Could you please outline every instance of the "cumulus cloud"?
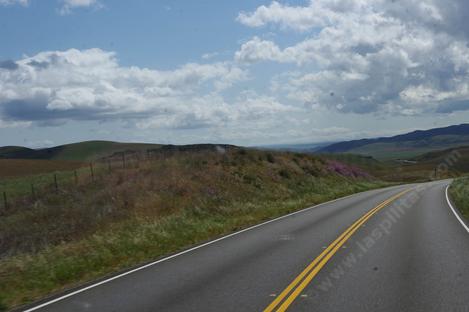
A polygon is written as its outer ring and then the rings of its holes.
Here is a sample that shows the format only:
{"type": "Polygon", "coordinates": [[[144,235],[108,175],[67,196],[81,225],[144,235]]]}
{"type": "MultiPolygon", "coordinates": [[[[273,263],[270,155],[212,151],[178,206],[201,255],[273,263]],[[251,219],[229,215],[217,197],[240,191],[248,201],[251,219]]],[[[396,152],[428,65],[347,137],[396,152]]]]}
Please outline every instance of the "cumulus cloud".
{"type": "Polygon", "coordinates": [[[249,41],[245,43],[241,46],[240,50],[235,53],[235,60],[246,63],[253,63],[264,60],[277,61],[281,62],[283,61],[287,61],[287,57],[273,41],[263,40],[258,37],[255,37],[249,41]]]}
{"type": "Polygon", "coordinates": [[[469,50],[468,37],[469,23],[463,17],[469,6],[466,1],[421,0],[397,1],[373,0],[315,0],[304,6],[291,6],[274,1],[270,5],[258,7],[254,12],[241,12],[236,20],[250,27],[278,27],[283,34],[292,31],[303,33],[305,38],[296,44],[282,48],[275,42],[255,37],[244,43],[234,56],[238,62],[249,64],[262,61],[270,61],[293,64],[299,66],[294,74],[288,75],[281,84],[291,99],[298,100],[314,107],[323,107],[343,112],[367,113],[374,112],[408,115],[436,112],[445,113],[469,108],[466,104],[469,99],[469,50]],[[304,70],[305,65],[313,70],[304,70]]]}
{"type": "Polygon", "coordinates": [[[59,11],[59,13],[64,15],[69,14],[75,9],[80,8],[93,8],[97,9],[102,7],[102,5],[99,1],[95,0],[61,0],[62,4],[62,6],[59,11]]]}
{"type": "Polygon", "coordinates": [[[231,63],[225,62],[206,64],[189,63],[171,71],[161,71],[137,67],[121,67],[114,53],[98,49],[80,50],[72,49],[65,51],[49,51],[14,61],[2,62],[0,68],[0,115],[5,123],[33,122],[40,125],[56,125],[72,120],[114,120],[119,119],[134,120],[140,127],[191,128],[207,127],[267,117],[274,112],[284,111],[290,109],[271,98],[252,94],[236,101],[226,102],[222,95],[223,91],[248,78],[246,71],[231,63]]]}

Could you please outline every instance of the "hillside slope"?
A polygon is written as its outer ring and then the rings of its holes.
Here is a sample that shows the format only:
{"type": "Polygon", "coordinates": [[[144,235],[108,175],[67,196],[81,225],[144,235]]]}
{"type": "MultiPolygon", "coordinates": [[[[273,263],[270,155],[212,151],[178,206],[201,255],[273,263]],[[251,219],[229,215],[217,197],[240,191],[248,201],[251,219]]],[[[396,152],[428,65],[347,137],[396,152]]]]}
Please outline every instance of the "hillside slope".
{"type": "Polygon", "coordinates": [[[319,153],[351,153],[372,156],[378,159],[387,159],[410,158],[414,157],[418,155],[437,150],[441,150],[460,146],[469,145],[469,124],[461,124],[452,126],[427,130],[419,130],[397,136],[357,140],[335,143],[320,149],[319,153]]]}

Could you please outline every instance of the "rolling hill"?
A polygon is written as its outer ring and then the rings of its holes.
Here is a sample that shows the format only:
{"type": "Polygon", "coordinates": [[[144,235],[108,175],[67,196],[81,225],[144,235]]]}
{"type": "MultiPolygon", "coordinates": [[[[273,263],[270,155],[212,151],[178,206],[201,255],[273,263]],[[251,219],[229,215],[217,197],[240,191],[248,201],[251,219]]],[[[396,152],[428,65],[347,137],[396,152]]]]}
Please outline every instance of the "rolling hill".
{"type": "Polygon", "coordinates": [[[106,156],[119,152],[130,150],[135,151],[139,151],[149,149],[159,148],[161,145],[156,144],[134,143],[123,143],[108,141],[87,141],[85,142],[73,143],[49,148],[39,149],[33,149],[17,146],[10,146],[0,147],[0,159],[31,159],[54,160],[62,160],[87,161],[106,156]]]}
{"type": "Polygon", "coordinates": [[[400,159],[409,159],[429,152],[464,146],[469,146],[469,124],[462,124],[447,127],[424,130],[419,130],[397,136],[347,141],[332,144],[317,150],[321,153],[350,153],[371,156],[381,160],[400,159]]]}

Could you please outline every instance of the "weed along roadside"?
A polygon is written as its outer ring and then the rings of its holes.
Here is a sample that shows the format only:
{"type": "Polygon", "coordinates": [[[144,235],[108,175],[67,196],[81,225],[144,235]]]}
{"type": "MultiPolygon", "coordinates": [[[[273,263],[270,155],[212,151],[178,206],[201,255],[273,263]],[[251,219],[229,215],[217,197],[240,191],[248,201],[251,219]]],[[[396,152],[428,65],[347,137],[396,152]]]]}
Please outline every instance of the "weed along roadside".
{"type": "Polygon", "coordinates": [[[469,219],[469,177],[465,177],[454,180],[448,190],[451,199],[455,205],[467,222],[469,219]]]}
{"type": "Polygon", "coordinates": [[[30,302],[44,296],[182,249],[190,246],[308,206],[357,192],[390,185],[379,181],[357,168],[311,155],[253,150],[226,146],[204,146],[184,149],[173,148],[158,152],[143,153],[133,160],[129,155],[116,157],[120,162],[88,165],[78,170],[78,184],[72,170],[69,184],[59,184],[57,192],[38,193],[35,200],[30,195],[20,197],[6,211],[0,222],[1,231],[0,290],[3,307],[9,308],[30,302]]]}

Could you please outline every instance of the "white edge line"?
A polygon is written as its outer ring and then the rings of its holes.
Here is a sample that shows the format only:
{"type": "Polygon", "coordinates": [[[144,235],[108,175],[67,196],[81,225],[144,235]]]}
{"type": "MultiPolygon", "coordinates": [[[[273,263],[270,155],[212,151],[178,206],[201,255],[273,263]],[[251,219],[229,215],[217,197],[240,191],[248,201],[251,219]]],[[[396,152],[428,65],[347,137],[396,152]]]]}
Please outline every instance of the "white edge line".
{"type": "Polygon", "coordinates": [[[468,233],[469,233],[469,228],[456,211],[451,202],[448,195],[448,190],[450,186],[451,185],[448,185],[445,190],[446,199],[449,206],[454,214],[458,220],[468,233]]]}
{"type": "MultiPolygon", "coordinates": [[[[123,273],[88,286],[54,299],[23,311],[24,312],[29,312],[38,310],[44,307],[65,299],[67,298],[86,291],[114,280],[147,268],[157,264],[185,254],[228,238],[256,228],[294,215],[305,212],[318,207],[336,202],[360,194],[374,190],[365,191],[356,193],[322,203],[279,217],[247,228],[221,237],[217,239],[202,244],[183,251],[167,257],[144,265],[123,273]]],[[[389,188],[394,188],[405,185],[399,185],[389,188]]],[[[374,189],[379,190],[381,189],[374,189]]]]}

